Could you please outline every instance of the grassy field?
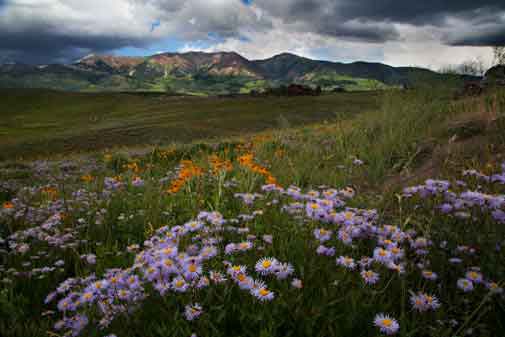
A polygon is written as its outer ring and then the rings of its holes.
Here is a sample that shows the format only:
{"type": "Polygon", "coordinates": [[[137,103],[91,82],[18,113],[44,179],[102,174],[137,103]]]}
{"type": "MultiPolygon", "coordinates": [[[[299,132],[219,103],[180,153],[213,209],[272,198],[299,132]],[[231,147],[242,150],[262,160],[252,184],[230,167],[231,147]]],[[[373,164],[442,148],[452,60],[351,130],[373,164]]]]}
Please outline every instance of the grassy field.
{"type": "Polygon", "coordinates": [[[194,99],[120,96],[73,96],[59,96],[50,110],[47,103],[11,99],[10,104],[27,117],[18,127],[1,129],[18,137],[13,144],[33,156],[26,139],[38,145],[43,135],[54,142],[64,136],[78,144],[68,125],[89,136],[93,107],[100,106],[102,135],[110,124],[121,123],[124,136],[109,137],[105,147],[152,143],[140,133],[138,143],[125,142],[124,129],[132,121],[168,130],[176,130],[159,106],[179,111],[179,121],[188,132],[186,141],[134,151],[130,148],[96,151],[85,156],[61,155],[62,145],[47,142],[47,153],[59,154],[47,161],[19,161],[14,151],[0,166],[0,336],[200,336],[204,337],[369,336],[395,335],[409,337],[501,336],[504,326],[505,240],[505,90],[490,91],[481,97],[454,99],[451,92],[434,89],[373,94],[352,94],[293,99],[243,100],[194,99]],[[46,123],[53,121],[46,129],[28,131],[26,122],[46,123]],[[200,133],[188,121],[200,123],[209,133],[200,133]],[[216,117],[204,125],[203,115],[216,117]],[[244,116],[232,117],[235,110],[244,112],[244,116]],[[185,120],[182,106],[191,110],[185,120]],[[69,123],[72,113],[79,122],[69,123]]]}
{"type": "Polygon", "coordinates": [[[283,127],[295,126],[341,118],[376,109],[379,105],[377,98],[379,93],[348,93],[310,97],[207,98],[175,96],[160,94],[67,93],[52,91],[22,90],[0,91],[2,103],[0,115],[0,159],[16,156],[37,155],[41,156],[65,152],[74,152],[104,149],[110,147],[152,144],[182,143],[202,139],[219,138],[237,135],[250,134],[258,131],[283,127]]]}

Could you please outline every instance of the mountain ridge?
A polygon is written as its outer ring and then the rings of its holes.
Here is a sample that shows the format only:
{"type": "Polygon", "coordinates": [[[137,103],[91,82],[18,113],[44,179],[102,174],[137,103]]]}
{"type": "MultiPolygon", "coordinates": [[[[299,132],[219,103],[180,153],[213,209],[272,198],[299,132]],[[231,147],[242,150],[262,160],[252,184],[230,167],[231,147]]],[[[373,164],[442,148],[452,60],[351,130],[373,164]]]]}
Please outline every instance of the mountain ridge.
{"type": "Polygon", "coordinates": [[[281,53],[265,59],[250,60],[235,52],[212,52],[190,51],[185,53],[167,52],[139,57],[90,54],[69,64],[31,65],[18,64],[0,65],[0,87],[43,88],[76,91],[135,91],[139,90],[180,92],[194,94],[245,93],[291,83],[297,83],[321,87],[325,90],[333,90],[338,87],[350,90],[367,90],[411,86],[416,82],[444,81],[450,75],[443,75],[425,68],[413,67],[395,67],[381,63],[360,61],[349,63],[316,60],[289,53],[281,53]],[[426,77],[419,81],[420,76],[426,77]]]}

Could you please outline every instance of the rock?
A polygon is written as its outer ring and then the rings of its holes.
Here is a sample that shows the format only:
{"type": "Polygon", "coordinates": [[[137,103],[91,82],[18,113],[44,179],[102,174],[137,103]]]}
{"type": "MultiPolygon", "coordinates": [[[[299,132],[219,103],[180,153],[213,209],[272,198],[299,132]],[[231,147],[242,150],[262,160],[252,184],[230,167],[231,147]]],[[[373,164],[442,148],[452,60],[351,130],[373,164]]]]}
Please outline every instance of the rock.
{"type": "Polygon", "coordinates": [[[449,126],[448,131],[456,140],[462,140],[470,138],[485,133],[486,129],[487,129],[487,125],[486,121],[480,120],[467,120],[469,121],[456,122],[449,126]]]}
{"type": "Polygon", "coordinates": [[[487,86],[505,86],[505,65],[498,65],[489,69],[486,73],[484,77],[483,83],[487,86]]]}

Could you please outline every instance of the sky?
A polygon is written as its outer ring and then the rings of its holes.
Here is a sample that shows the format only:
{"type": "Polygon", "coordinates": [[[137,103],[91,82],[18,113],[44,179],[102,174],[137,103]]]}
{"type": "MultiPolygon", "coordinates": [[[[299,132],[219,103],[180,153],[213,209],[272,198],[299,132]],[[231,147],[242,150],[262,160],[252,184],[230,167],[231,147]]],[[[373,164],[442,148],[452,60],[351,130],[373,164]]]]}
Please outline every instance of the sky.
{"type": "Polygon", "coordinates": [[[250,59],[264,59],[283,52],[288,52],[311,58],[342,62],[365,61],[380,62],[396,66],[421,66],[435,69],[479,58],[488,67],[492,61],[492,46],[505,44],[505,0],[84,0],[0,0],[0,62],[16,62],[40,64],[71,62],[90,53],[141,56],[163,52],[208,51],[235,51],[250,59]]]}

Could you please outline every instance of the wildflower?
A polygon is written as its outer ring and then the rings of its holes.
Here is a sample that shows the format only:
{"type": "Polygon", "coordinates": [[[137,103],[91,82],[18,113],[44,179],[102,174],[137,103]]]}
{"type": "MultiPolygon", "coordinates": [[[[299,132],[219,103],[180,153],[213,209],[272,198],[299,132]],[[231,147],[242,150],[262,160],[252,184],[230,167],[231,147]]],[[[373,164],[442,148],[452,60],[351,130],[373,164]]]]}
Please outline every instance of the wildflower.
{"type": "Polygon", "coordinates": [[[473,282],[465,278],[461,278],[463,279],[458,279],[457,283],[457,287],[464,291],[465,292],[469,292],[473,290],[474,288],[473,282]]]}
{"type": "Polygon", "coordinates": [[[191,280],[197,278],[202,272],[202,266],[198,264],[197,264],[193,261],[189,263],[187,263],[184,267],[184,275],[186,279],[191,280]]]}
{"type": "Polygon", "coordinates": [[[294,270],[293,266],[289,263],[279,263],[277,266],[275,273],[277,279],[281,280],[285,279],[289,276],[294,272],[294,270]]]}
{"type": "Polygon", "coordinates": [[[209,273],[209,277],[211,281],[217,284],[223,283],[226,282],[227,279],[226,278],[222,273],[214,271],[210,271],[209,273]]]}
{"type": "Polygon", "coordinates": [[[499,286],[496,282],[488,282],[487,281],[486,286],[490,291],[493,294],[502,294],[503,292],[503,288],[499,286]]]}
{"type": "Polygon", "coordinates": [[[323,245],[319,245],[316,251],[316,253],[319,255],[330,256],[334,256],[335,254],[335,248],[333,247],[327,247],[323,245]]]}
{"type": "Polygon", "coordinates": [[[337,258],[336,263],[336,264],[344,267],[348,269],[353,270],[356,266],[356,264],[353,258],[346,256],[341,256],[337,258]]]}
{"type": "Polygon", "coordinates": [[[388,315],[384,314],[377,314],[374,319],[374,325],[379,328],[381,332],[386,334],[389,335],[393,335],[397,333],[400,327],[396,319],[392,318],[388,315]]]}
{"type": "Polygon", "coordinates": [[[360,274],[366,284],[373,285],[377,283],[379,279],[379,274],[370,270],[362,270],[360,274]]]}
{"type": "Polygon", "coordinates": [[[422,272],[422,276],[426,279],[433,281],[437,280],[438,276],[435,272],[427,270],[423,270],[422,272]]]}
{"type": "Polygon", "coordinates": [[[253,245],[253,243],[249,241],[245,241],[238,244],[237,243],[237,247],[236,247],[238,251],[246,251],[252,249],[253,245]]]}
{"type": "Polygon", "coordinates": [[[255,266],[255,270],[259,273],[263,275],[267,275],[273,273],[276,269],[278,265],[278,261],[274,258],[262,258],[257,262],[255,266]]]}
{"type": "Polygon", "coordinates": [[[14,204],[11,202],[4,202],[3,205],[3,209],[9,210],[14,208],[14,204]]]}
{"type": "Polygon", "coordinates": [[[303,284],[301,280],[296,278],[294,278],[291,283],[291,284],[294,288],[301,289],[303,286],[303,284]]]}
{"type": "Polygon", "coordinates": [[[93,254],[89,254],[85,256],[85,259],[87,263],[92,265],[96,264],[96,255],[93,254]]]}
{"type": "Polygon", "coordinates": [[[132,182],[132,186],[136,187],[140,187],[144,186],[144,180],[138,176],[134,176],[136,177],[133,177],[132,182]]]}
{"type": "MultiPolygon", "coordinates": [[[[121,300],[128,300],[130,298],[131,292],[128,290],[124,289],[120,289],[117,293],[118,298],[121,300]]],[[[168,291],[168,284],[166,288],[168,291]]]]}
{"type": "Polygon", "coordinates": [[[401,259],[403,257],[404,253],[402,249],[395,246],[393,246],[389,248],[389,250],[391,253],[393,259],[396,260],[401,259]]]}
{"type": "Polygon", "coordinates": [[[189,321],[191,321],[199,317],[203,312],[202,307],[197,303],[194,304],[185,306],[185,310],[184,314],[185,318],[189,321]]]}
{"type": "Polygon", "coordinates": [[[81,302],[85,303],[89,303],[93,301],[95,297],[95,293],[91,291],[85,291],[82,295],[80,299],[81,302]]]}
{"type": "Polygon", "coordinates": [[[167,257],[168,257],[172,258],[178,255],[178,252],[177,247],[168,246],[161,250],[161,252],[162,256],[167,257]]]}
{"type": "Polygon", "coordinates": [[[480,283],[483,281],[483,277],[482,274],[476,271],[470,270],[472,271],[468,271],[465,275],[465,278],[473,282],[474,283],[480,283]]]}
{"type": "Polygon", "coordinates": [[[321,205],[316,202],[308,202],[306,206],[306,213],[308,217],[314,218],[318,219],[323,218],[326,213],[326,212],[321,205]]]}
{"type": "Polygon", "coordinates": [[[68,311],[73,311],[75,308],[75,306],[73,302],[70,298],[67,297],[60,300],[57,305],[58,310],[63,312],[68,311]]]}
{"type": "Polygon", "coordinates": [[[46,297],[44,301],[44,304],[47,304],[53,301],[57,296],[57,292],[52,292],[50,293],[49,293],[46,297]]]}
{"type": "Polygon", "coordinates": [[[261,301],[263,302],[265,301],[269,301],[273,300],[274,296],[274,293],[266,288],[267,287],[261,287],[254,290],[252,291],[253,295],[261,301]]]}
{"type": "Polygon", "coordinates": [[[238,283],[239,287],[244,290],[249,290],[252,288],[254,281],[252,278],[243,273],[236,274],[238,275],[233,276],[234,280],[238,283]]]}
{"type": "Polygon", "coordinates": [[[264,234],[262,238],[264,242],[268,244],[272,244],[273,242],[273,236],[271,235],[264,234]]]}
{"type": "Polygon", "coordinates": [[[412,307],[416,310],[420,312],[424,312],[430,310],[435,310],[439,308],[440,307],[440,303],[438,299],[434,296],[421,293],[417,293],[419,294],[412,294],[410,298],[410,300],[412,307]]]}
{"type": "Polygon", "coordinates": [[[247,269],[247,267],[242,265],[232,265],[234,266],[230,266],[227,270],[227,273],[232,276],[234,276],[238,274],[245,274],[247,269]]]}
{"type": "Polygon", "coordinates": [[[203,223],[196,221],[191,221],[185,224],[184,225],[185,229],[186,229],[191,232],[194,232],[199,230],[203,227],[203,223]]]}
{"type": "Polygon", "coordinates": [[[189,286],[185,279],[179,276],[179,277],[174,278],[172,281],[172,289],[173,289],[177,292],[186,292],[189,286]]]}
{"type": "Polygon", "coordinates": [[[206,247],[202,247],[200,254],[200,255],[203,260],[207,260],[212,258],[216,256],[218,253],[218,251],[216,247],[214,246],[204,246],[206,247]]]}
{"type": "Polygon", "coordinates": [[[449,262],[452,264],[458,264],[462,263],[462,259],[458,258],[449,258],[449,262]]]}
{"type": "Polygon", "coordinates": [[[242,199],[242,200],[245,204],[249,206],[253,204],[256,199],[261,197],[261,195],[254,193],[255,194],[249,193],[235,193],[234,197],[238,198],[242,199]]]}
{"type": "Polygon", "coordinates": [[[385,264],[387,265],[390,261],[391,263],[392,256],[391,252],[381,247],[375,248],[373,255],[374,260],[380,263],[385,264]]]}
{"type": "Polygon", "coordinates": [[[331,239],[332,231],[321,228],[322,229],[315,229],[314,231],[314,237],[322,243],[331,239]]]}
{"type": "Polygon", "coordinates": [[[196,287],[199,289],[201,289],[209,286],[210,285],[210,281],[208,277],[204,276],[203,276],[201,277],[200,277],[197,283],[196,287]]]}
{"type": "Polygon", "coordinates": [[[400,263],[396,263],[392,261],[388,263],[387,266],[388,269],[396,271],[398,274],[402,274],[406,271],[405,270],[404,264],[400,263]]]}
{"type": "Polygon", "coordinates": [[[364,162],[356,157],[356,158],[353,159],[353,164],[356,166],[360,166],[364,164],[364,162]]]}

